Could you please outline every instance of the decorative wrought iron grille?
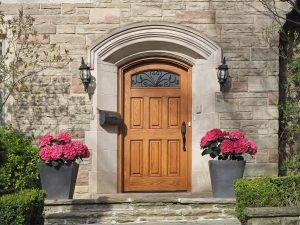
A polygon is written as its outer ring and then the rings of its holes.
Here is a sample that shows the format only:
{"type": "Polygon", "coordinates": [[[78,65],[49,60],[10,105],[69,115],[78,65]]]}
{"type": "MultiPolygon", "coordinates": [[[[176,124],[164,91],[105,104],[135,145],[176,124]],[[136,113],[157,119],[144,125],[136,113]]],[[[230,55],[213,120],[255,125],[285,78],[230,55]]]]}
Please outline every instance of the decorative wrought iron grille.
{"type": "Polygon", "coordinates": [[[158,70],[147,70],[149,71],[144,71],[137,74],[134,74],[131,79],[131,83],[132,87],[179,87],[180,83],[180,77],[176,74],[170,72],[158,70]]]}

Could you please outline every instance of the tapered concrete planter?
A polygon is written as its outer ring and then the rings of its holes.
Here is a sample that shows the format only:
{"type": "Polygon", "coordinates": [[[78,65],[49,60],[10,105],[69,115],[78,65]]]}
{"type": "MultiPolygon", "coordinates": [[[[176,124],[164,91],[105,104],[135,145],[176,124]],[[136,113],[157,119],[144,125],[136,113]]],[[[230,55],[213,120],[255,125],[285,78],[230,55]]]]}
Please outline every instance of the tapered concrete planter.
{"type": "Polygon", "coordinates": [[[213,195],[214,198],[234,198],[235,196],[233,185],[233,184],[235,180],[243,177],[246,162],[244,161],[226,160],[210,160],[209,163],[209,167],[212,187],[213,195]]]}
{"type": "Polygon", "coordinates": [[[47,194],[47,199],[72,199],[73,197],[75,186],[79,166],[76,162],[70,165],[64,165],[57,169],[55,167],[49,166],[43,163],[41,164],[40,165],[40,174],[42,186],[43,190],[45,190],[47,194]]]}

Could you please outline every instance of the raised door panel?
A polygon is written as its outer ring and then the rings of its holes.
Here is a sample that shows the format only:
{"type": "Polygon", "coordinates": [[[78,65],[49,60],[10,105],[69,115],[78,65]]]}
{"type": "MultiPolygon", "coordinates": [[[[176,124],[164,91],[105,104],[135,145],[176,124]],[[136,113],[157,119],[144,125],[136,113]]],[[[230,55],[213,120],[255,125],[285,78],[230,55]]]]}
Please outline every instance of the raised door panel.
{"type": "Polygon", "coordinates": [[[171,128],[178,128],[180,123],[180,98],[176,97],[172,97],[168,98],[168,127],[171,128]]]}
{"type": "Polygon", "coordinates": [[[130,176],[142,176],[143,166],[143,141],[141,140],[131,140],[130,143],[130,176]]]}
{"type": "Polygon", "coordinates": [[[149,102],[149,124],[150,128],[155,129],[162,128],[162,98],[154,97],[150,97],[149,102]]]}
{"type": "Polygon", "coordinates": [[[131,109],[130,107],[131,113],[131,128],[135,129],[139,129],[143,128],[143,121],[144,109],[143,98],[137,97],[133,97],[135,98],[131,98],[131,109]]]}
{"type": "Polygon", "coordinates": [[[180,176],[180,160],[181,162],[180,153],[180,140],[168,140],[167,143],[167,172],[168,176],[180,176]]]}
{"type": "Polygon", "coordinates": [[[152,176],[161,176],[162,164],[162,141],[160,140],[149,140],[149,175],[152,176]]]}

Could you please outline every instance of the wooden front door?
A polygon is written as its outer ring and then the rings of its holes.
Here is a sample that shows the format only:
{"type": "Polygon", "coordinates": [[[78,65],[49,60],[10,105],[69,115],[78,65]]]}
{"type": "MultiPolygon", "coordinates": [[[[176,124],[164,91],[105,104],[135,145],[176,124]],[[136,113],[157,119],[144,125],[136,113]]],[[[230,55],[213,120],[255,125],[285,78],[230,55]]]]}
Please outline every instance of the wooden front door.
{"type": "Polygon", "coordinates": [[[186,191],[189,189],[189,171],[190,131],[188,126],[186,126],[186,139],[185,144],[183,138],[182,131],[184,123],[188,125],[190,117],[190,87],[189,70],[173,64],[163,63],[150,63],[135,66],[123,73],[124,98],[123,100],[124,106],[123,113],[126,130],[124,135],[123,152],[124,156],[123,169],[123,189],[125,192],[136,191],[186,191]]]}

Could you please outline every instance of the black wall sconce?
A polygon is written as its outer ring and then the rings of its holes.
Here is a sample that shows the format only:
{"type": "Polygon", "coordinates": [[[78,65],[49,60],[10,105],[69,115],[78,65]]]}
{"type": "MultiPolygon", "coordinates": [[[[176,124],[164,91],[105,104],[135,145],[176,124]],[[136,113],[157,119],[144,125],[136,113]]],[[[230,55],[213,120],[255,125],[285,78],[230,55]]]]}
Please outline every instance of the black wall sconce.
{"type": "Polygon", "coordinates": [[[84,86],[84,89],[87,93],[89,85],[91,81],[91,77],[90,68],[84,61],[83,56],[81,59],[81,66],[79,67],[80,73],[80,77],[82,82],[84,86]]]}
{"type": "Polygon", "coordinates": [[[227,67],[225,56],[222,61],[222,64],[217,68],[218,70],[217,76],[219,84],[220,84],[220,91],[223,92],[225,87],[226,87],[226,85],[228,81],[229,76],[228,65],[227,67]]]}

